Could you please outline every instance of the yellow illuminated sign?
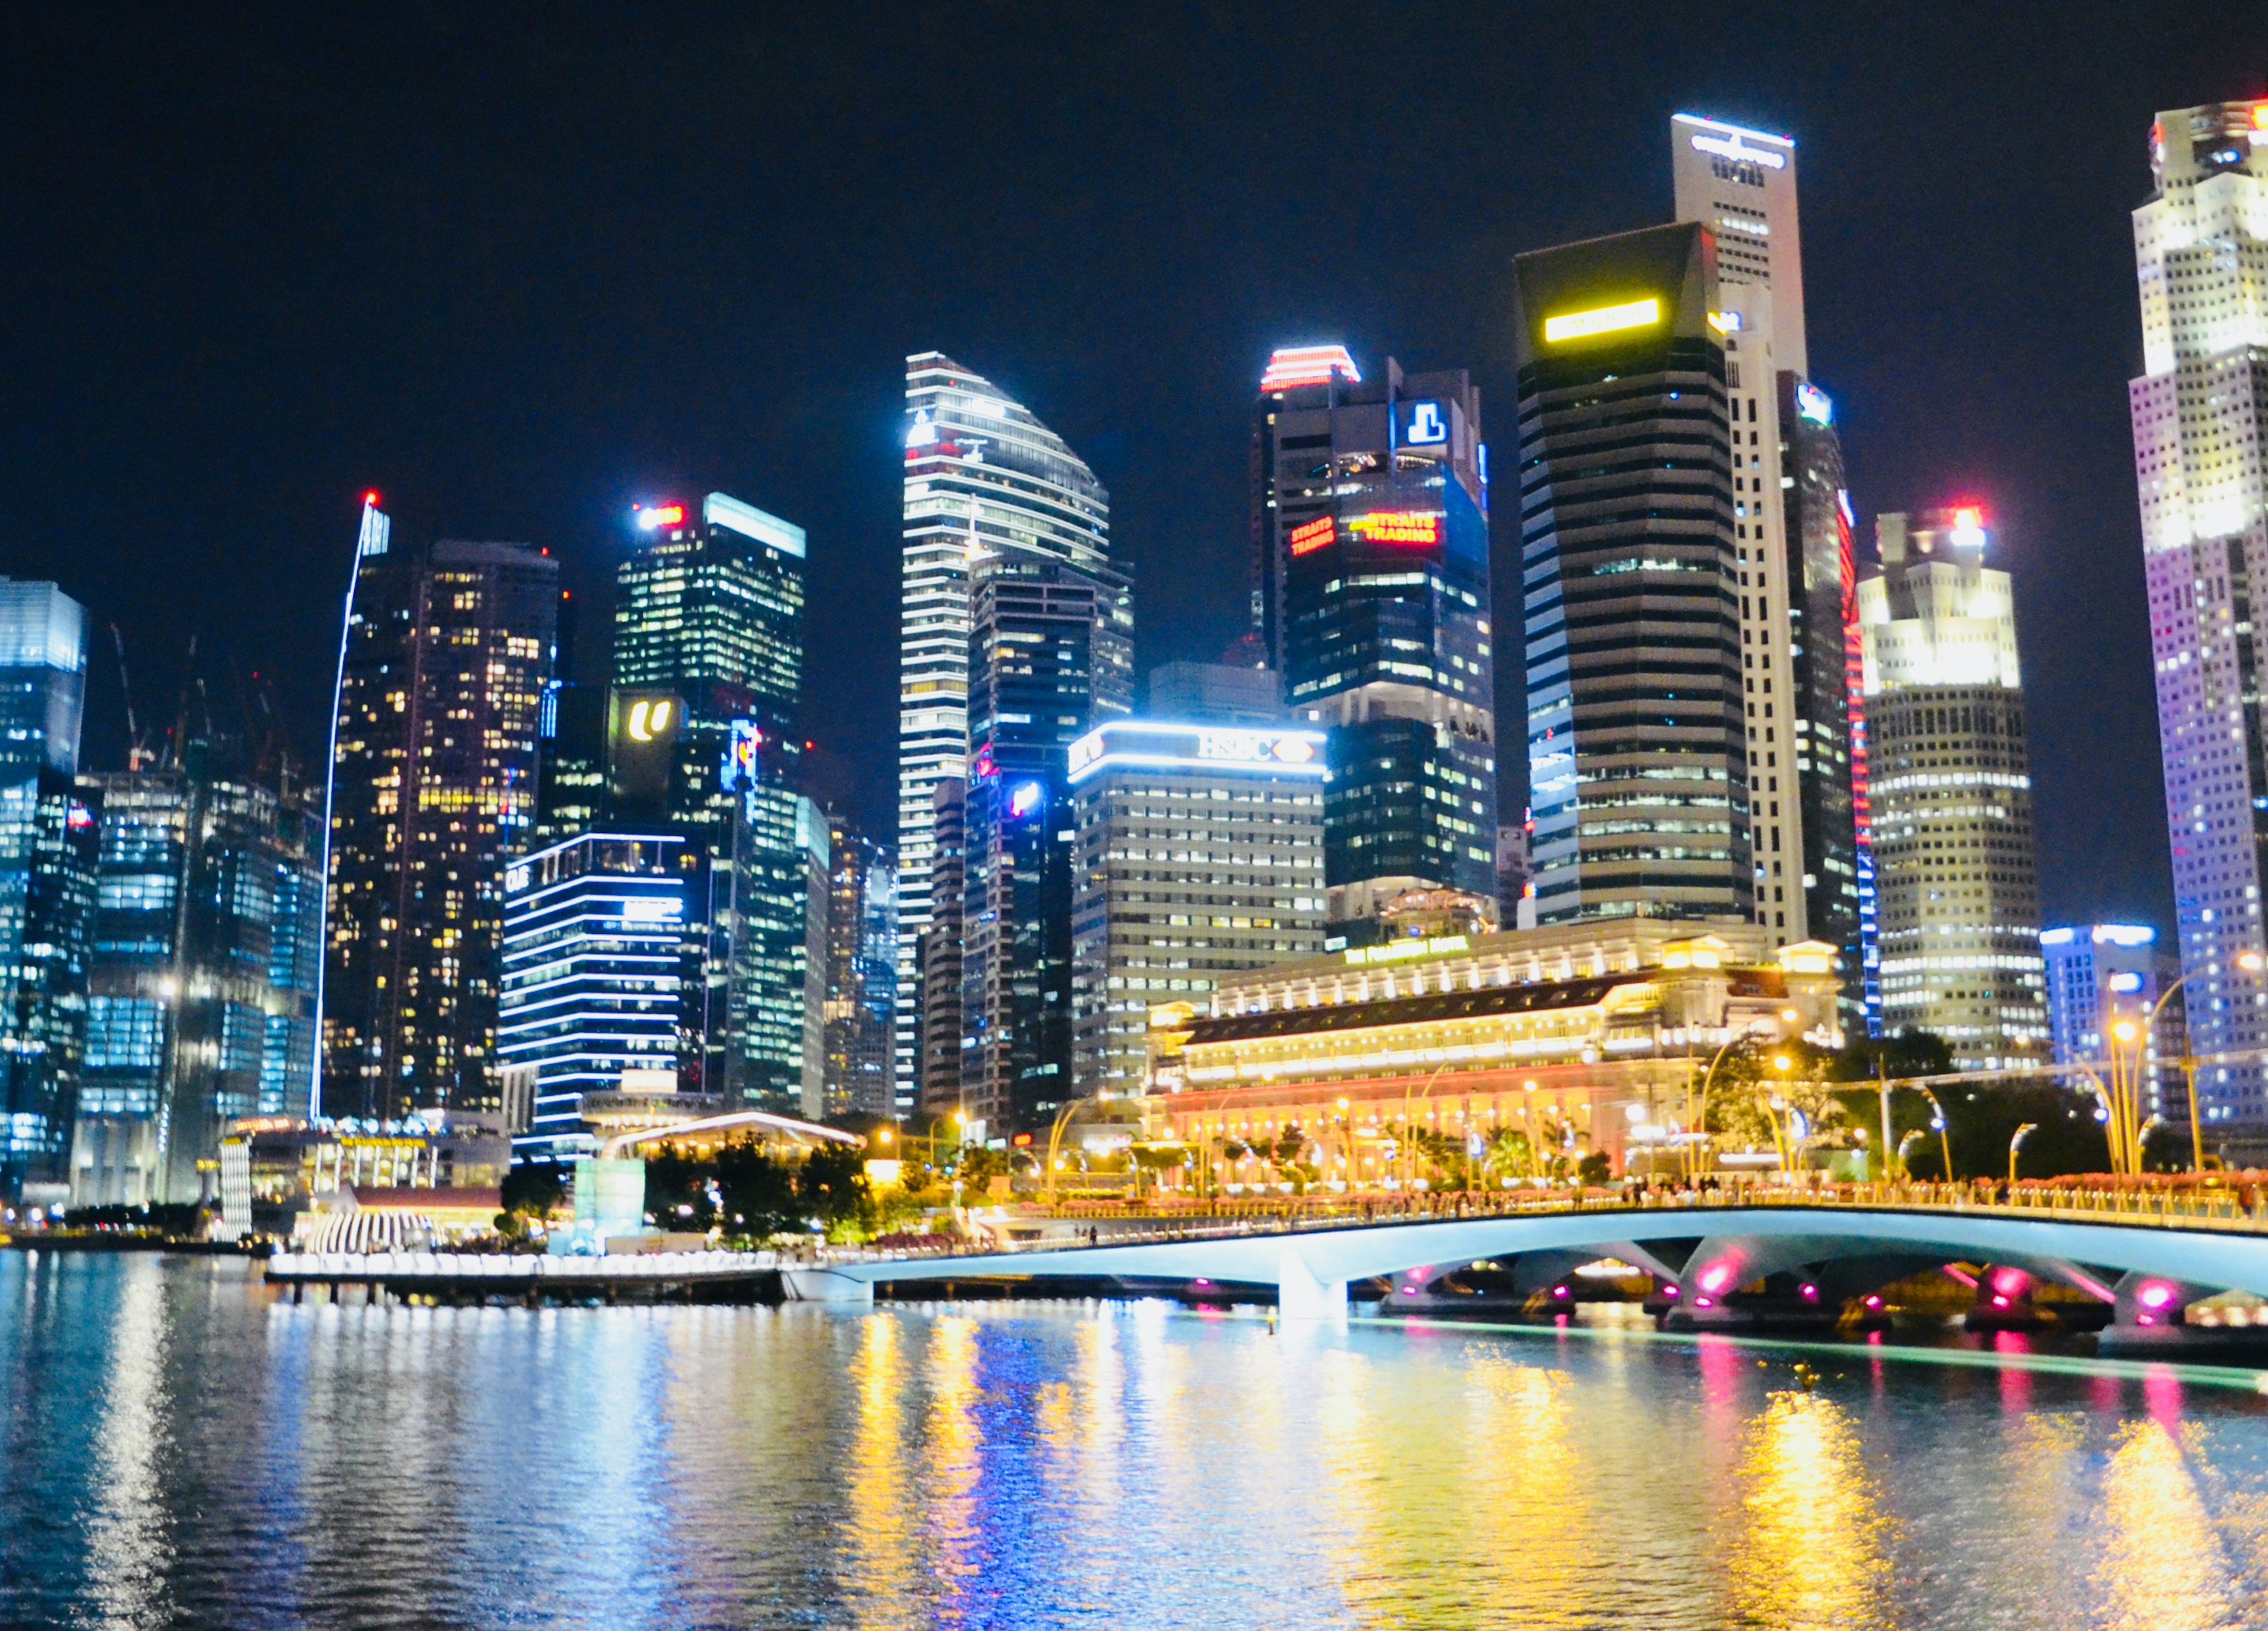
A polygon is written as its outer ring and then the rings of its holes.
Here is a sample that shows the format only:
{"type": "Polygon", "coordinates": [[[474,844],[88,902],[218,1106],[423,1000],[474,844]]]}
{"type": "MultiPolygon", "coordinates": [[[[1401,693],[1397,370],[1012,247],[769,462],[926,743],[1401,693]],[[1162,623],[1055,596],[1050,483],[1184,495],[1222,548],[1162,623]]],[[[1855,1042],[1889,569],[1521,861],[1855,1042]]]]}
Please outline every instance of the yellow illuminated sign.
{"type": "Polygon", "coordinates": [[[1351,965],[1395,962],[1432,955],[1469,950],[1469,938],[1462,934],[1419,939],[1398,940],[1371,947],[1349,948],[1344,952],[1344,961],[1351,965]]]}
{"type": "Polygon", "coordinates": [[[674,712],[674,701],[666,698],[654,701],[640,700],[632,704],[626,731],[632,740],[642,742],[652,741],[668,730],[674,712]]]}
{"type": "Polygon", "coordinates": [[[1661,302],[1654,297],[1627,303],[1546,318],[1543,332],[1546,343],[1554,343],[1654,324],[1661,320],[1661,302]]]}

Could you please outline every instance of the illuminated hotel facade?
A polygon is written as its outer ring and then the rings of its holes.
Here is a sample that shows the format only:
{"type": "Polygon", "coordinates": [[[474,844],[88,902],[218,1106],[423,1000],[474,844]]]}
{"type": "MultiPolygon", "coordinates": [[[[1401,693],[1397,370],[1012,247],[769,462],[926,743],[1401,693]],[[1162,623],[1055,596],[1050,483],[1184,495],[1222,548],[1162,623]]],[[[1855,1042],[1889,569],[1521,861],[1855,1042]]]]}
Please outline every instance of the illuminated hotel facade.
{"type": "Polygon", "coordinates": [[[2264,513],[2264,371],[2268,365],[2268,102],[2247,100],[2161,112],[2149,132],[2154,196],[2133,212],[2144,370],[2129,386],[2178,936],[2191,1046],[2203,1059],[2196,1087],[2203,1125],[2244,1165],[2268,1149],[2268,1074],[2257,1053],[2268,1044],[2268,939],[2263,939],[2261,845],[2268,840],[2268,749],[2257,701],[2264,686],[2255,622],[2261,584],[2268,581],[2268,513],[2264,513]]]}
{"type": "Polygon", "coordinates": [[[1713,237],[1730,437],[1734,545],[1740,586],[1742,700],[1750,778],[1756,920],[1782,940],[1821,939],[1840,948],[1852,1020],[1863,1016],[1861,903],[1872,898],[1862,881],[1863,774],[1854,776],[1852,717],[1855,560],[1833,401],[1809,380],[1794,143],[1789,138],[1681,113],[1670,122],[1676,219],[1703,225],[1713,237]]]}
{"type": "Polygon", "coordinates": [[[333,1118],[395,1119],[419,1107],[492,1111],[503,1102],[494,1066],[505,862],[526,848],[537,801],[540,704],[551,676],[559,583],[557,562],[533,543],[441,541],[423,550],[394,549],[383,513],[366,504],[345,633],[335,719],[328,848],[329,891],[322,1000],[320,1112],[333,1118]]]}
{"type": "Polygon", "coordinates": [[[1756,907],[1750,756],[1743,684],[1741,565],[1732,467],[1732,415],[1761,394],[1730,388],[1712,235],[1697,223],[1648,229],[1517,256],[1520,454],[1533,875],[1539,925],[1613,917],[1754,919],[1756,907]]]}
{"type": "Polygon", "coordinates": [[[1961,1069],[2043,1061],[2050,1049],[2022,695],[2009,575],[1984,565],[1987,537],[1975,508],[1877,517],[1878,564],[1858,584],[1880,933],[1880,984],[1884,1030],[1923,1029],[1946,1038],[1961,1069]]]}
{"type": "Polygon", "coordinates": [[[1389,358],[1379,379],[1365,383],[1342,347],[1278,351],[1263,379],[1254,437],[1255,630],[1295,718],[1329,732],[1324,813],[1326,875],[1332,932],[1357,941],[1375,937],[1383,905],[1407,891],[1447,888],[1473,895],[1493,914],[1497,791],[1486,465],[1476,390],[1463,370],[1408,375],[1389,358]]]}
{"type": "Polygon", "coordinates": [[[1323,733],[1280,727],[1130,719],[1102,726],[1071,745],[1069,773],[1074,838],[1072,936],[1076,1090],[1082,1096],[1133,1098],[1144,1090],[1149,1015],[1153,1006],[1179,1002],[1210,1008],[1213,990],[1241,970],[1320,954],[1324,941],[1323,733]]]}
{"type": "Polygon", "coordinates": [[[1346,1165],[1339,1177],[1374,1177],[1377,1149],[1398,1125],[1468,1138],[1507,1127],[1524,1131],[1532,1149],[1607,1154],[1615,1170],[1674,1170],[1702,1122],[1696,1091],[1704,1065],[1728,1041],[1800,1037],[1824,1048],[1841,1044],[1833,949],[1815,941],[1768,948],[1765,930],[1730,918],[1710,925],[1639,919],[1393,942],[1270,967],[1223,981],[1202,1012],[1158,1009],[1152,1031],[1152,1091],[1143,1108],[1150,1133],[1201,1145],[1220,1138],[1266,1140],[1296,1126],[1346,1165]]]}
{"type": "Polygon", "coordinates": [[[968,711],[972,568],[982,557],[997,556],[1061,563],[1082,572],[1107,566],[1108,536],[1108,494],[1085,463],[1028,409],[939,352],[908,358],[902,521],[898,809],[898,1002],[895,1062],[900,1103],[908,1109],[915,1089],[920,1021],[917,961],[932,912],[935,798],[939,782],[968,779],[970,750],[968,711]]]}

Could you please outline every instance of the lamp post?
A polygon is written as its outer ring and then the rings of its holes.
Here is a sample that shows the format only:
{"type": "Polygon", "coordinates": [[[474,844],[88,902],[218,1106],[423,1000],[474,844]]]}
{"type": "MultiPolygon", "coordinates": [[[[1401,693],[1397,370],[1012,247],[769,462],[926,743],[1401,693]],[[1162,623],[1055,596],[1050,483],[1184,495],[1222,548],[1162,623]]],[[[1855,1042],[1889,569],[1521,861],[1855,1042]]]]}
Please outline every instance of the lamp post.
{"type": "MultiPolygon", "coordinates": [[[[1933,1112],[1932,1126],[1939,1133],[1945,1182],[1950,1185],[1954,1180],[1950,1155],[1947,1118],[1941,1103],[1933,1090],[1918,1082],[1911,1082],[1931,1103],[1933,1112]]],[[[1901,1142],[1902,1157],[1904,1146],[1901,1142]]]]}
{"type": "MultiPolygon", "coordinates": [[[[1689,1162],[1697,1161],[1700,1140],[1705,1138],[1705,1124],[1708,1099],[1716,1073],[1727,1055],[1734,1045],[1756,1033],[1766,1022],[1755,1021],[1746,1027],[1731,1032],[1712,1059],[1700,1081],[1698,1109],[1695,1111],[1691,1084],[1689,1078],[1688,1098],[1688,1121],[1691,1132],[1701,1137],[1688,1143],[1689,1162]]],[[[1689,1170],[1689,1177],[1696,1175],[1689,1170]]]]}
{"type": "Polygon", "coordinates": [[[2009,1181],[2012,1185],[2017,1181],[2017,1163],[2019,1146],[2028,1134],[2036,1130],[2036,1123],[2025,1122],[2015,1130],[2009,1145],[2009,1181]]]}
{"type": "MultiPolygon", "coordinates": [[[[2198,1062],[2188,1044],[2188,1029],[2185,1024],[2183,1052],[2180,1061],[2183,1069],[2192,1148],[2192,1170],[2200,1174],[2204,1170],[2202,1132],[2196,1096],[2195,1068],[2198,1062]]],[[[2142,1026],[2142,1035],[2152,1035],[2166,1002],[2186,983],[2191,975],[2185,973],[2171,983],[2151,1007],[2142,1026]]],[[[2248,950],[2238,955],[2235,960],[2238,968],[2248,972],[2259,972],[2268,963],[2259,952],[2248,950]]]]}

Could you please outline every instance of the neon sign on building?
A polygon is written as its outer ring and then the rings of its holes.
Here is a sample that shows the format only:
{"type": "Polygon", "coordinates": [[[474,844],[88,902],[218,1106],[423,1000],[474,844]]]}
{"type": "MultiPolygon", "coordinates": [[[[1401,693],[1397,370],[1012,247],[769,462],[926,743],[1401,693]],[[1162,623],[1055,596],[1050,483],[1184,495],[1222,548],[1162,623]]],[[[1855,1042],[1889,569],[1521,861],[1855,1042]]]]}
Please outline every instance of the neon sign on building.
{"type": "Polygon", "coordinates": [[[1334,516],[1326,515],[1292,529],[1288,538],[1290,553],[1296,557],[1332,544],[1336,537],[1336,524],[1334,516]]]}
{"type": "Polygon", "coordinates": [[[1440,543],[1443,515],[1439,512],[1380,512],[1346,519],[1346,529],[1351,536],[1366,542],[1395,545],[1430,546],[1440,543]]]}

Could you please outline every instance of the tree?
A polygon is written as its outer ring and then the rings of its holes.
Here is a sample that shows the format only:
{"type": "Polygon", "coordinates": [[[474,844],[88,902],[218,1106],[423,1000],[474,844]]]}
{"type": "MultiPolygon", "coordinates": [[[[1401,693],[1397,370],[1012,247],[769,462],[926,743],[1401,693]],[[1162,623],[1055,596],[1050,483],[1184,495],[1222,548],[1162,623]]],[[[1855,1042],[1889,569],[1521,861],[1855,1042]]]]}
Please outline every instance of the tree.
{"type": "Polygon", "coordinates": [[[504,1212],[524,1219],[546,1220],[563,1201],[567,1169],[555,1163],[526,1162],[508,1169],[501,1185],[501,1199],[504,1212]]]}
{"type": "Polygon", "coordinates": [[[864,1150],[854,1147],[828,1143],[813,1148],[805,1157],[795,1178],[795,1194],[808,1216],[823,1224],[831,1238],[870,1233],[874,1214],[873,1194],[865,1170],[864,1150]]]}

